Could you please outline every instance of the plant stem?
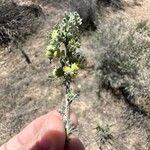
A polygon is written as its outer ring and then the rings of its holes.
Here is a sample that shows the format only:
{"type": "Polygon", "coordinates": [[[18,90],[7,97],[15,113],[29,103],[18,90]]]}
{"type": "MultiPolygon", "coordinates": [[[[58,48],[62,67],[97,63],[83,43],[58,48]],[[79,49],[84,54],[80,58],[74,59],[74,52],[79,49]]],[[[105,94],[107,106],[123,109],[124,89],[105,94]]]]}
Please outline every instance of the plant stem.
{"type": "Polygon", "coordinates": [[[69,114],[70,108],[67,94],[65,100],[65,115],[66,127],[65,126],[66,130],[66,133],[68,136],[69,132],[69,114]]]}
{"type": "Polygon", "coordinates": [[[70,76],[66,76],[65,83],[64,82],[66,90],[65,105],[64,103],[65,107],[65,113],[64,111],[65,115],[64,113],[65,121],[66,134],[69,135],[70,123],[69,117],[70,105],[70,100],[68,96],[68,95],[70,91],[70,81],[71,83],[70,78],[71,80],[70,76]]]}

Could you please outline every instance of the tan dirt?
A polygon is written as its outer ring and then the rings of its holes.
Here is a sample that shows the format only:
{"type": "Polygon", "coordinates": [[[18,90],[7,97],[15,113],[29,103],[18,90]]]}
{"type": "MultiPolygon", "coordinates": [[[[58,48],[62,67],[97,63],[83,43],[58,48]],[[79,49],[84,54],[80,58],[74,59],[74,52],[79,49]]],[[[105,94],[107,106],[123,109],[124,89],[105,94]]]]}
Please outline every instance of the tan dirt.
{"type": "MultiPolygon", "coordinates": [[[[19,52],[20,51],[14,49],[14,51],[10,53],[6,50],[0,51],[0,128],[0,145],[5,142],[17,133],[30,122],[37,117],[51,110],[58,108],[62,100],[64,94],[60,83],[55,81],[53,82],[47,80],[47,76],[50,69],[49,62],[45,56],[46,38],[48,31],[63,17],[65,10],[60,6],[57,7],[51,4],[45,5],[40,1],[33,0],[31,1],[15,0],[22,4],[24,3],[29,4],[33,3],[40,4],[46,14],[46,19],[43,25],[39,29],[37,33],[29,37],[23,47],[23,48],[30,58],[32,63],[31,66],[27,64],[19,52]]],[[[138,150],[148,150],[149,143],[147,143],[146,134],[147,130],[145,129],[147,124],[145,120],[135,121],[133,115],[129,120],[134,123],[133,127],[130,122],[126,121],[132,112],[128,106],[123,102],[122,98],[117,99],[110,91],[102,90],[100,97],[97,96],[98,86],[98,81],[96,80],[93,66],[94,64],[94,57],[95,53],[90,44],[91,38],[90,36],[84,36],[82,39],[81,50],[86,56],[88,64],[88,68],[81,71],[81,72],[73,85],[75,89],[80,92],[80,98],[73,105],[72,109],[76,112],[79,119],[79,136],[83,142],[87,150],[98,150],[99,148],[96,142],[95,131],[94,129],[98,121],[105,125],[107,124],[111,126],[111,131],[115,139],[113,145],[107,145],[103,150],[138,150]],[[142,123],[144,127],[140,127],[142,123]]],[[[116,13],[123,14],[128,18],[138,21],[143,20],[150,20],[150,0],[143,0],[138,6],[126,7],[124,12],[123,10],[116,13]]]]}

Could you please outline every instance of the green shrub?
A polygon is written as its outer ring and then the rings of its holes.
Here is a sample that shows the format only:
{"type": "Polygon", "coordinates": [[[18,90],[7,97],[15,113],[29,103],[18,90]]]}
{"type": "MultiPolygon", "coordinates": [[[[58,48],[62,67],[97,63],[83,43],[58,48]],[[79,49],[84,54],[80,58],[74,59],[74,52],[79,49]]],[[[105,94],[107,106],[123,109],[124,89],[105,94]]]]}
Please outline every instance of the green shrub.
{"type": "Polygon", "coordinates": [[[134,98],[143,97],[149,98],[150,96],[150,42],[149,38],[150,34],[150,29],[147,22],[141,22],[133,25],[128,23],[119,18],[114,19],[110,19],[109,21],[104,21],[100,23],[100,27],[98,31],[95,39],[97,43],[98,56],[96,59],[97,68],[97,72],[102,84],[110,88],[114,91],[121,91],[123,95],[124,95],[126,99],[130,100],[134,98]]]}
{"type": "Polygon", "coordinates": [[[99,144],[99,149],[102,150],[104,146],[108,145],[112,145],[113,143],[114,138],[111,132],[110,127],[109,125],[103,126],[99,124],[98,124],[96,128],[96,139],[98,146],[99,144]]]}

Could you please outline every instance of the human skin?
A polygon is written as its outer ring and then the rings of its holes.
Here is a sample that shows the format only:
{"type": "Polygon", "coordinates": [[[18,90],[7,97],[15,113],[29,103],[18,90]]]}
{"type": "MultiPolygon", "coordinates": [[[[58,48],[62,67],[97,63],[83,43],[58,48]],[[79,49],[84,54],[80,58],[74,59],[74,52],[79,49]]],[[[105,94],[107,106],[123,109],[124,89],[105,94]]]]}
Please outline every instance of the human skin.
{"type": "MultiPolygon", "coordinates": [[[[0,150],[85,150],[84,146],[83,145],[79,139],[74,137],[75,136],[71,136],[66,145],[66,137],[64,125],[62,116],[56,111],[51,111],[49,113],[38,118],[32,122],[18,134],[11,139],[6,143],[0,147],[0,150]]],[[[72,113],[70,116],[71,119],[75,127],[77,126],[77,121],[76,116],[72,113]]]]}

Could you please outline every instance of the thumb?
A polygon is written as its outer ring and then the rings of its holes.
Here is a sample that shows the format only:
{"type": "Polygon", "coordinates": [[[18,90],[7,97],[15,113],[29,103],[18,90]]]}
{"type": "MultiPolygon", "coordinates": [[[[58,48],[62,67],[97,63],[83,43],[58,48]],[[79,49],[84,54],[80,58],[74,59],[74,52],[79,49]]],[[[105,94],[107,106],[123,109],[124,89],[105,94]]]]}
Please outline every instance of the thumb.
{"type": "Polygon", "coordinates": [[[42,128],[41,129],[37,134],[33,140],[26,145],[23,149],[26,150],[47,150],[51,149],[62,150],[64,149],[65,141],[65,131],[64,126],[61,115],[57,112],[56,111],[49,113],[47,116],[47,118],[43,124],[42,128]]]}

